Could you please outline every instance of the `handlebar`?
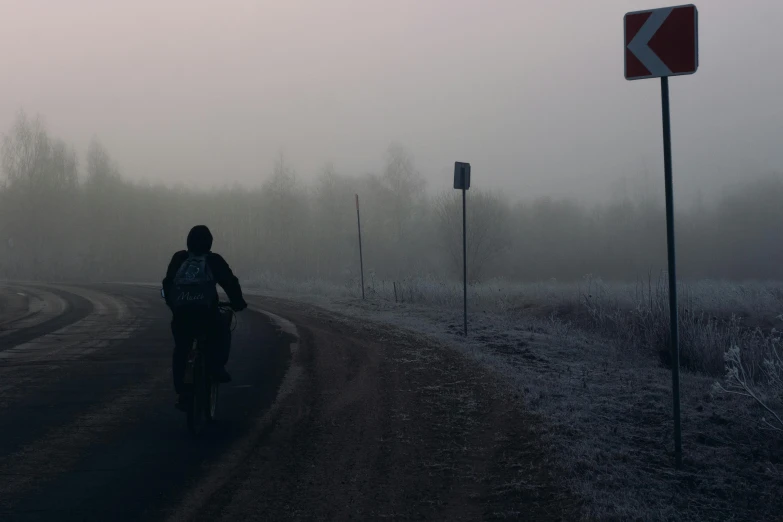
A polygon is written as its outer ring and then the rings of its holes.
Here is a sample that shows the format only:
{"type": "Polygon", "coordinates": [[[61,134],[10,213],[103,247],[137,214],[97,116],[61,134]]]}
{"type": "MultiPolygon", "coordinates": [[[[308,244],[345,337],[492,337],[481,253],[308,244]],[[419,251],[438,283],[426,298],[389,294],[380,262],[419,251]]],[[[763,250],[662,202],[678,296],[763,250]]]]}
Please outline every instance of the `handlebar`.
{"type": "Polygon", "coordinates": [[[219,301],[218,303],[218,307],[221,308],[227,308],[232,310],[233,311],[237,311],[232,304],[233,303],[223,301],[219,301]]]}
{"type": "MultiPolygon", "coordinates": [[[[218,308],[227,308],[232,310],[233,311],[237,311],[232,304],[232,303],[224,301],[218,301],[218,308]]],[[[163,289],[161,287],[160,292],[161,298],[165,298],[165,293],[163,289]]]]}

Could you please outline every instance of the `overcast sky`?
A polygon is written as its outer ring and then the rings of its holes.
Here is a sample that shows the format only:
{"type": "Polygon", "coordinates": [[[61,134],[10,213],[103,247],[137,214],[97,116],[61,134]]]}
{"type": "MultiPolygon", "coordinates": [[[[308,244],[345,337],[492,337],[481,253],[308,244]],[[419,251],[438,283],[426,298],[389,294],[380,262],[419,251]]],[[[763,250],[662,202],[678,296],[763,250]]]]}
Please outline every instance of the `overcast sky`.
{"type": "MultiPolygon", "coordinates": [[[[662,195],[660,87],[659,80],[626,81],[623,76],[623,15],[628,11],[673,5],[653,0],[473,0],[183,1],[165,0],[0,0],[0,130],[8,130],[18,109],[43,116],[50,130],[83,151],[93,134],[99,137],[129,177],[209,185],[230,182],[258,183],[270,172],[275,154],[282,148],[301,178],[313,176],[327,160],[349,174],[381,171],[386,147],[394,140],[408,147],[433,188],[448,188],[454,160],[472,162],[474,186],[500,188],[518,197],[544,194],[594,196],[612,191],[613,180],[646,172],[662,195]]],[[[699,2],[700,68],[696,74],[670,80],[675,184],[685,197],[783,167],[782,38],[783,3],[778,0],[704,0],[699,2]]]]}

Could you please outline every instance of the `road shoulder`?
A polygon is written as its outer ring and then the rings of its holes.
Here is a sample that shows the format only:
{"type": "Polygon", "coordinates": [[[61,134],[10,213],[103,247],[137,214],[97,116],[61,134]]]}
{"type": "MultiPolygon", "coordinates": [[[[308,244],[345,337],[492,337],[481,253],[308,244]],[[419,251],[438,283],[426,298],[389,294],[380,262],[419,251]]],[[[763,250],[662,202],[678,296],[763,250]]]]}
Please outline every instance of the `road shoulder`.
{"type": "Polygon", "coordinates": [[[491,374],[455,352],[394,327],[367,322],[360,323],[313,306],[254,297],[251,302],[296,324],[300,337],[294,363],[303,370],[297,389],[279,402],[276,417],[232,477],[209,500],[198,518],[204,520],[231,520],[258,517],[269,519],[337,519],[422,518],[432,520],[557,520],[577,518],[578,504],[562,485],[549,450],[536,434],[540,419],[519,409],[518,404],[491,374]]]}

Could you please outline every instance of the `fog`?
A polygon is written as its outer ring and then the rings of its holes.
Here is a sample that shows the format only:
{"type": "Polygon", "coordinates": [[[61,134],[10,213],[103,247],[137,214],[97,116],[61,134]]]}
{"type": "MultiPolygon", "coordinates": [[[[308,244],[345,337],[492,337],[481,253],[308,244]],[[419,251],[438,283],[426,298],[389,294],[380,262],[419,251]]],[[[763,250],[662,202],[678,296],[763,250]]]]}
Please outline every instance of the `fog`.
{"type": "MultiPolygon", "coordinates": [[[[246,274],[267,270],[297,277],[351,278],[356,272],[354,193],[363,197],[367,265],[381,277],[396,278],[427,274],[454,275],[458,209],[449,191],[453,161],[469,161],[473,167],[469,201],[472,278],[576,278],[590,272],[609,278],[634,278],[665,266],[659,83],[654,80],[628,82],[623,78],[622,17],[628,11],[665,5],[633,0],[525,2],[398,1],[263,2],[39,1],[0,1],[0,70],[3,74],[0,127],[5,133],[0,214],[0,277],[154,279],[191,225],[204,222],[213,228],[217,246],[246,274]]],[[[783,7],[778,1],[700,3],[700,69],[695,75],[671,79],[675,195],[683,277],[780,278],[782,270],[780,192],[783,124],[778,63],[783,45],[774,35],[783,7]]]]}

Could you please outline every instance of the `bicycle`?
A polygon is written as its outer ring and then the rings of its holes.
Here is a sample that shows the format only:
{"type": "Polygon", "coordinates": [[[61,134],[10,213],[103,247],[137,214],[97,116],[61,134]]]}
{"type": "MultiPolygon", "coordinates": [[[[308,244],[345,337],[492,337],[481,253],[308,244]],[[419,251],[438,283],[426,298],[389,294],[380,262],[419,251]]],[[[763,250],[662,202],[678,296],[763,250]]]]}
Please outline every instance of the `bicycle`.
{"type": "MultiPolygon", "coordinates": [[[[220,383],[213,379],[208,369],[206,353],[203,347],[207,344],[206,332],[200,331],[194,339],[186,361],[183,383],[187,389],[184,402],[186,404],[187,424],[189,431],[196,436],[200,435],[207,424],[214,422],[216,415],[216,410],[220,383]]],[[[221,320],[230,320],[230,330],[234,331],[236,316],[231,303],[220,301],[217,306],[222,316],[221,320]]],[[[161,288],[161,297],[165,299],[165,293],[161,288]]]]}
{"type": "MultiPolygon", "coordinates": [[[[219,393],[219,382],[215,381],[208,370],[206,351],[201,347],[206,346],[206,332],[200,332],[195,338],[190,352],[187,357],[183,383],[189,389],[186,393],[187,413],[187,427],[193,435],[200,435],[206,425],[215,421],[217,404],[219,393]]],[[[231,315],[227,319],[233,323],[236,317],[231,304],[226,302],[219,302],[218,307],[222,315],[231,315]]]]}

